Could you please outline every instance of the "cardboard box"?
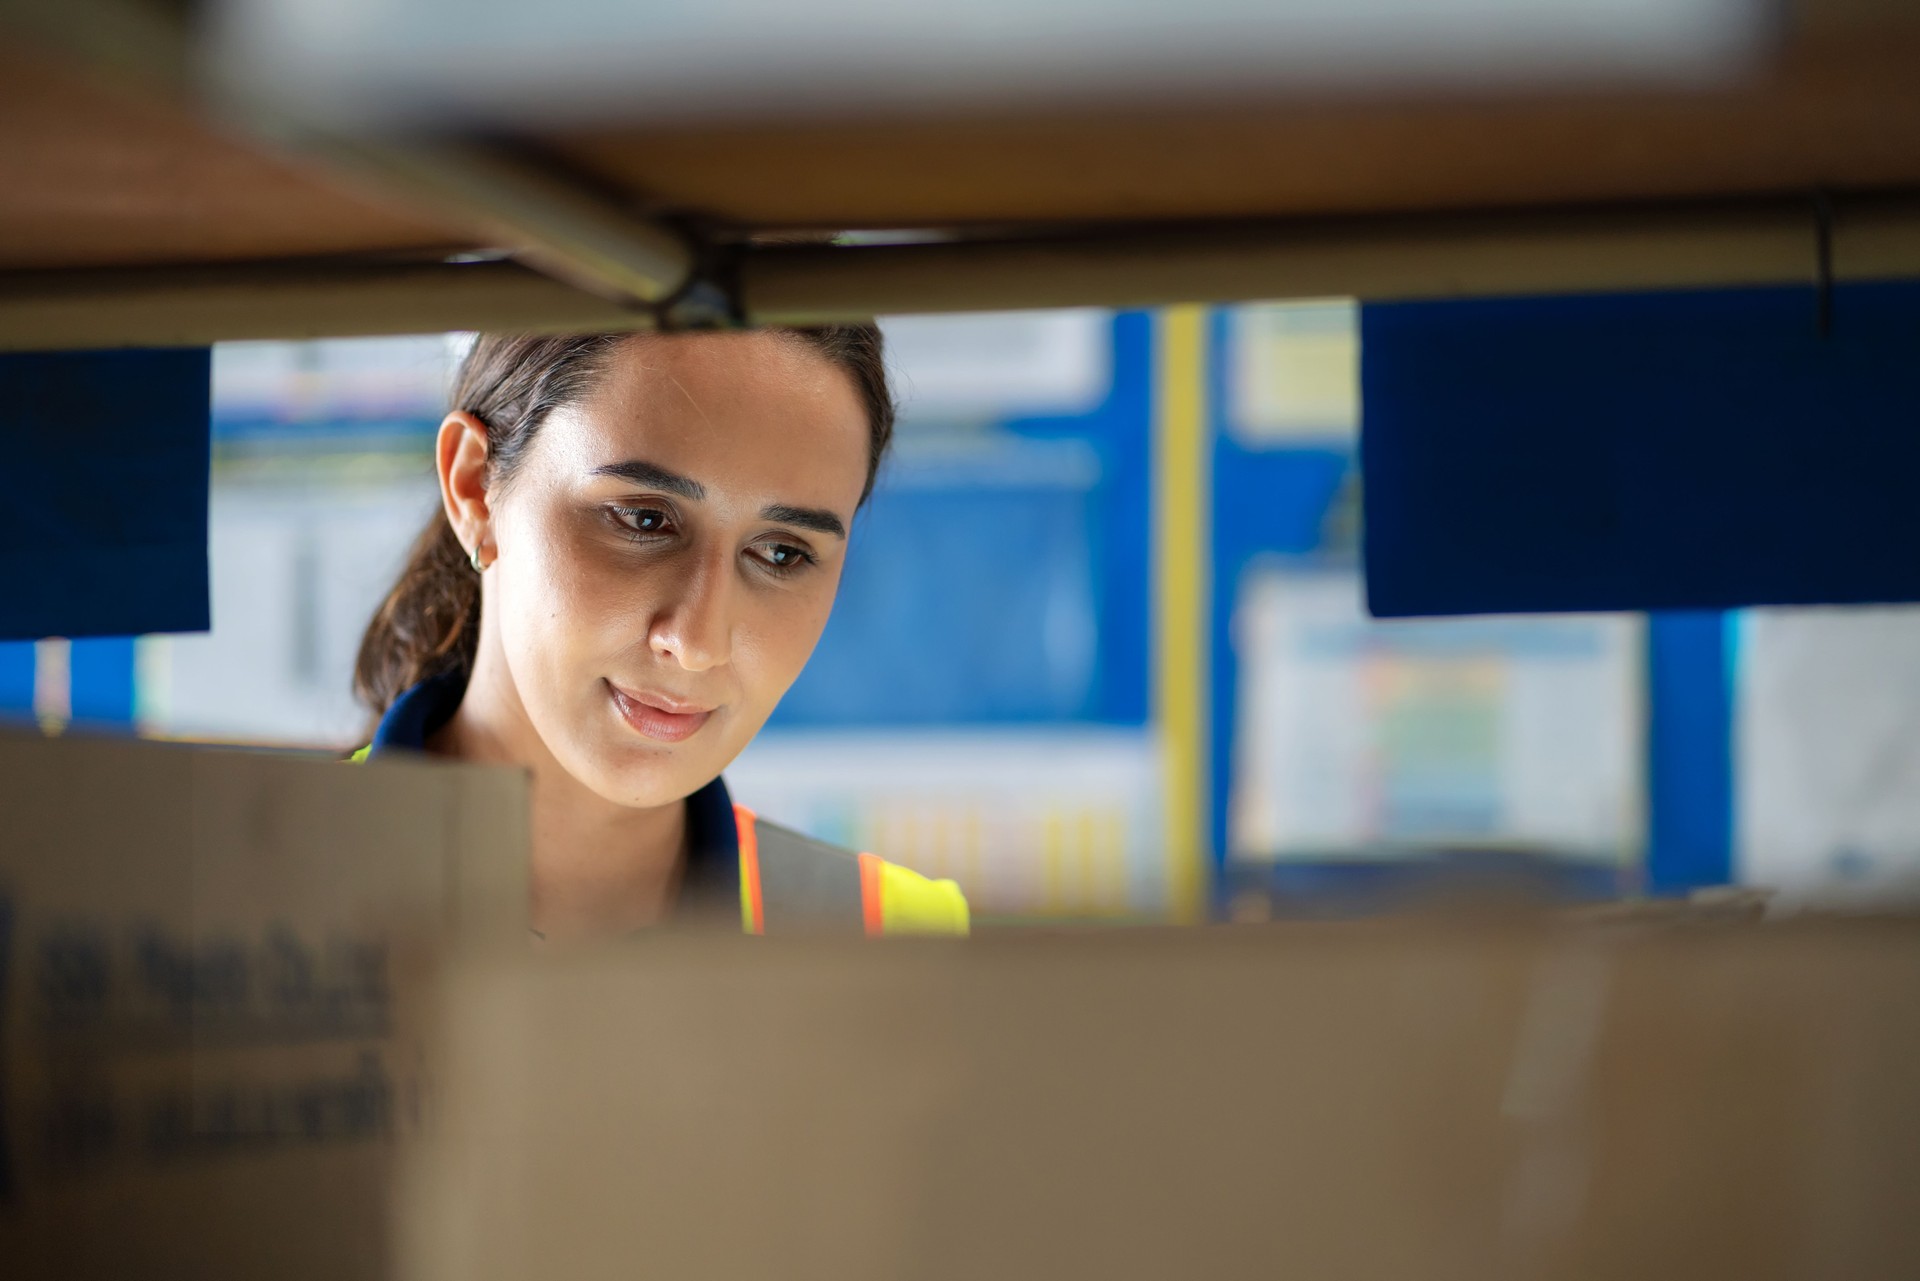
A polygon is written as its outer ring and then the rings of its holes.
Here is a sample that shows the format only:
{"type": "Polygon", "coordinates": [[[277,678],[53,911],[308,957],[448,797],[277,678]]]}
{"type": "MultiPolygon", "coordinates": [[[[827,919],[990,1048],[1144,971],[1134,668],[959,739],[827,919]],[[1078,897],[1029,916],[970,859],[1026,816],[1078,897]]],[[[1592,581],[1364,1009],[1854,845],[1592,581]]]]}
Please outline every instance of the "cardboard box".
{"type": "Polygon", "coordinates": [[[965,1278],[1525,1278],[1888,1277],[1920,1270],[1920,922],[1614,924],[1538,918],[1517,923],[1299,925],[1180,933],[983,936],[965,944],[663,938],[596,955],[466,964],[445,977],[437,1043],[450,1069],[434,1138],[409,1153],[402,1271],[418,1280],[772,1277],[845,1281],[965,1278]]]}
{"type": "Polygon", "coordinates": [[[350,1281],[698,1278],[1408,1277],[1439,1278],[1883,1277],[1913,1272],[1920,1249],[1920,922],[1545,916],[873,942],[663,934],[593,951],[534,955],[524,945],[526,794],[516,775],[424,763],[369,766],[114,742],[0,739],[0,1274],[42,1277],[346,1278],[350,1281]]]}
{"type": "Polygon", "coordinates": [[[390,1273],[393,1153],[417,1124],[423,1083],[421,1047],[405,1035],[403,957],[423,962],[454,939],[525,938],[526,788],[518,773],[423,762],[353,766],[312,758],[85,739],[0,738],[0,1254],[7,1276],[385,1279],[390,1273]]]}

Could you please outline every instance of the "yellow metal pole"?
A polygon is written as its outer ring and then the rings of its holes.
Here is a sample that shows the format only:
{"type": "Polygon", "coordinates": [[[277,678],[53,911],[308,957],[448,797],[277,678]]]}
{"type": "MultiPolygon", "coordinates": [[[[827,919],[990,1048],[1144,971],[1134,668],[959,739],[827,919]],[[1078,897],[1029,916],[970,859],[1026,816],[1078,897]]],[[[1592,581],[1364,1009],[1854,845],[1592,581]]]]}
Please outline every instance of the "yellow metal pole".
{"type": "Polygon", "coordinates": [[[1196,922],[1204,917],[1210,865],[1209,778],[1209,656],[1207,640],[1210,611],[1210,437],[1208,429],[1208,313],[1204,306],[1184,305],[1162,309],[1156,322],[1153,437],[1154,547],[1153,574],[1154,663],[1153,712],[1161,743],[1164,775],[1164,835],[1169,913],[1176,922],[1196,922]]]}

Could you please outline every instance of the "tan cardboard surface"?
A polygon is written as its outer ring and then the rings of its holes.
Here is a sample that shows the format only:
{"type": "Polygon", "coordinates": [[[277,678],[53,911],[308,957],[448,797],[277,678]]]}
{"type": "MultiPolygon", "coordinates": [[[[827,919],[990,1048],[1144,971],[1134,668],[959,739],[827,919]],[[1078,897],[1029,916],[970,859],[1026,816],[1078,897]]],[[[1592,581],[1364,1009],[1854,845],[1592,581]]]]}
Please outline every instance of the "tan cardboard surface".
{"type": "Polygon", "coordinates": [[[330,760],[82,739],[0,738],[0,1254],[48,1277],[383,1277],[389,1274],[390,1170],[395,1146],[417,1125],[423,1081],[420,1046],[397,1035],[402,967],[425,960],[450,938],[525,937],[525,784],[515,773],[420,763],[350,767],[330,760]]]}
{"type": "Polygon", "coordinates": [[[1862,921],[1779,925],[1312,925],[1195,933],[981,938],[962,945],[657,939],[615,953],[463,968],[441,1007],[449,1075],[435,1142],[412,1163],[404,1255],[419,1278],[825,1278],[1098,1277],[1747,1278],[1905,1275],[1920,1249],[1920,924],[1862,921]]]}

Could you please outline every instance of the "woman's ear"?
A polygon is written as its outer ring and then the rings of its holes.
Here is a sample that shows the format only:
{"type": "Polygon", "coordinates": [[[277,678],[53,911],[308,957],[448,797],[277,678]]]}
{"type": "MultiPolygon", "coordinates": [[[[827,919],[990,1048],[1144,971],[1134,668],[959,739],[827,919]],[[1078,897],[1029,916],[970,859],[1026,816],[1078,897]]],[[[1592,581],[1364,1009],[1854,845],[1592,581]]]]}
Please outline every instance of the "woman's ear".
{"type": "Polygon", "coordinates": [[[491,513],[488,501],[488,449],[486,425],[465,411],[448,414],[439,427],[436,445],[436,461],[444,507],[450,526],[471,557],[489,535],[491,513]]]}

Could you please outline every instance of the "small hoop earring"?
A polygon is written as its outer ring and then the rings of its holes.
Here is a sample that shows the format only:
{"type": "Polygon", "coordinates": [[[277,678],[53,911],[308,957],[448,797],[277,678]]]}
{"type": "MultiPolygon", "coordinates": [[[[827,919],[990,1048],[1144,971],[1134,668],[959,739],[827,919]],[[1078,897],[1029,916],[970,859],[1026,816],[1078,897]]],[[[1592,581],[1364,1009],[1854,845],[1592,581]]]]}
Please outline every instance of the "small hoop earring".
{"type": "Polygon", "coordinates": [[[484,573],[486,567],[481,560],[481,544],[477,541],[472,550],[470,560],[472,567],[477,574],[484,573]]]}

